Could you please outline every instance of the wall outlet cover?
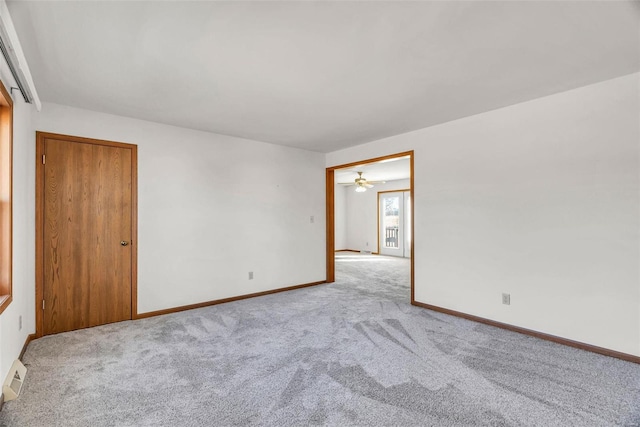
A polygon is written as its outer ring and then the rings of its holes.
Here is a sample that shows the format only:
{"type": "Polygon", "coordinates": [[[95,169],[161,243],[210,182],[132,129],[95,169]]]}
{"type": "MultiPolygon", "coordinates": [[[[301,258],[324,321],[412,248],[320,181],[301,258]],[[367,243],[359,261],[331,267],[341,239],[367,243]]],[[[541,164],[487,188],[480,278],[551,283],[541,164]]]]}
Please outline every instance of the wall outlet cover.
{"type": "Polygon", "coordinates": [[[504,293],[502,295],[502,304],[509,305],[510,305],[510,294],[504,293]]]}

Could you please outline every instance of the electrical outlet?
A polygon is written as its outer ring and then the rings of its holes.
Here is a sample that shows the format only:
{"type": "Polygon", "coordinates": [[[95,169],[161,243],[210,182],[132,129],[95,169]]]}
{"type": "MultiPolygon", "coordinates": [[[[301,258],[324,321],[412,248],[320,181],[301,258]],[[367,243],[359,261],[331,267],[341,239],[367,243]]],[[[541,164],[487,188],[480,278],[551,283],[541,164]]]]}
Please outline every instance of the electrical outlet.
{"type": "Polygon", "coordinates": [[[311,215],[310,218],[310,223],[314,223],[315,219],[313,215],[311,215]]]}
{"type": "Polygon", "coordinates": [[[506,293],[502,293],[502,304],[506,305],[510,305],[510,294],[506,293]]]}
{"type": "Polygon", "coordinates": [[[249,272],[248,274],[249,278],[249,280],[252,280],[254,278],[254,274],[253,272],[249,272]]]}
{"type": "Polygon", "coordinates": [[[19,330],[23,329],[22,328],[22,317],[20,314],[19,319],[19,330]]]}
{"type": "Polygon", "coordinates": [[[369,242],[366,242],[366,246],[368,247],[369,246],[369,242]]]}

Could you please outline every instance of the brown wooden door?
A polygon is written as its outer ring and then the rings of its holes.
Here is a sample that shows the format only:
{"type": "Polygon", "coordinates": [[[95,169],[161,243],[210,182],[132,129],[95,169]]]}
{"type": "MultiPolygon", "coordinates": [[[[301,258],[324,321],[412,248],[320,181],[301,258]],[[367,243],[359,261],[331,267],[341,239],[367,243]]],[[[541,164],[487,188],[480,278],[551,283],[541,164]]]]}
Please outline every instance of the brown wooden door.
{"type": "Polygon", "coordinates": [[[43,242],[43,334],[50,334],[125,320],[132,317],[132,149],[53,138],[44,138],[43,242]]]}

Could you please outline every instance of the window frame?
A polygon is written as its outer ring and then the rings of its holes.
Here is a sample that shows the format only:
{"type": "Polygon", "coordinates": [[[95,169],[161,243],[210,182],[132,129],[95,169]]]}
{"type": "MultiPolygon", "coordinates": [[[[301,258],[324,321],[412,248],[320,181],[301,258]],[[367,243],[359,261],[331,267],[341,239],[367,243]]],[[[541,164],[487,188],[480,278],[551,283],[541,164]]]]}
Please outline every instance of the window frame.
{"type": "Polygon", "coordinates": [[[0,315],[9,306],[13,299],[12,278],[13,260],[12,256],[13,232],[13,140],[13,99],[1,80],[0,83],[0,315]]]}

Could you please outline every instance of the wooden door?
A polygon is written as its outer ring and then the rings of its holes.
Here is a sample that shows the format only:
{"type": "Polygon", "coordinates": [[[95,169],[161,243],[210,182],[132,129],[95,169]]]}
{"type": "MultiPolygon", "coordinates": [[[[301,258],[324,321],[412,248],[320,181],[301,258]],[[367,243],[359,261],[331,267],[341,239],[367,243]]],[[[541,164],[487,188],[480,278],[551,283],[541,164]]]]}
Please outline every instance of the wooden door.
{"type": "Polygon", "coordinates": [[[50,334],[125,320],[132,318],[132,248],[133,228],[132,169],[133,149],[121,146],[103,145],[96,141],[82,142],[69,136],[69,141],[57,136],[52,138],[42,137],[43,163],[42,219],[43,233],[43,334],[50,334]]]}

